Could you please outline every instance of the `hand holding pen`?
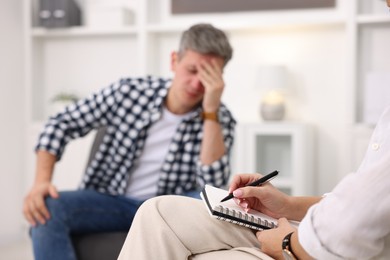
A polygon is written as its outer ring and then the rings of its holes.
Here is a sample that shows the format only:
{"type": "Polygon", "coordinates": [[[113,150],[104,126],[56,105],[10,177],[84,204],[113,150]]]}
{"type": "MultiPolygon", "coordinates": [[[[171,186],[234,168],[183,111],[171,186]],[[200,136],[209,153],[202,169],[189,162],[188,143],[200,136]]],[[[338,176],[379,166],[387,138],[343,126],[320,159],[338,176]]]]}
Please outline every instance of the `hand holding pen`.
{"type": "MultiPolygon", "coordinates": [[[[278,176],[278,171],[274,171],[253,182],[246,185],[244,186],[253,186],[253,187],[262,185],[268,182],[273,179],[277,174],[278,176]]],[[[233,198],[234,197],[233,193],[231,193],[223,199],[220,201],[223,202],[233,198]]]]}

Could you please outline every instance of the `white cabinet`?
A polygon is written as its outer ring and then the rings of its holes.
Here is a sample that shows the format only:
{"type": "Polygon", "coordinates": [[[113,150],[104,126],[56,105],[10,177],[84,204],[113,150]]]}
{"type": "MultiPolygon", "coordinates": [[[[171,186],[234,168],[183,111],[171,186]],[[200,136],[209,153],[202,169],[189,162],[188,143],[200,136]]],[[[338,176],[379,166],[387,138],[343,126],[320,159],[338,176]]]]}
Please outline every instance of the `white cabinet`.
{"type": "Polygon", "coordinates": [[[295,123],[247,123],[238,125],[235,147],[234,151],[235,155],[234,169],[235,173],[252,173],[256,172],[264,175],[278,169],[279,174],[276,178],[272,180],[272,184],[288,194],[295,195],[313,195],[315,191],[314,186],[315,173],[313,170],[313,163],[315,159],[312,148],[313,140],[313,134],[311,128],[307,124],[295,123]]]}

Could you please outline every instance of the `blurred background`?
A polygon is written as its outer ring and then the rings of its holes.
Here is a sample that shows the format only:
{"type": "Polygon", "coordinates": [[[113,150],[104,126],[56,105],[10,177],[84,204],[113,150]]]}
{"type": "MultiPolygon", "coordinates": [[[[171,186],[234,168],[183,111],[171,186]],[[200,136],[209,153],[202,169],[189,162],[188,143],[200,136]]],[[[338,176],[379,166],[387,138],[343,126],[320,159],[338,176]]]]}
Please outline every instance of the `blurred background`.
{"type": "MultiPolygon", "coordinates": [[[[224,71],[226,87],[222,101],[230,108],[238,122],[232,165],[233,173],[246,172],[267,172],[274,169],[281,170],[281,176],[275,179],[275,185],[292,195],[318,195],[330,191],[340,178],[358,167],[381,110],[390,103],[390,61],[385,49],[390,45],[390,16],[383,0],[305,0],[275,1],[189,0],[2,0],[0,4],[0,81],[1,85],[0,106],[0,204],[2,208],[0,218],[0,259],[32,259],[27,237],[28,227],[22,216],[22,201],[34,178],[34,145],[46,119],[74,99],[83,97],[106,86],[122,77],[152,75],[170,77],[170,53],[177,49],[181,32],[193,24],[201,22],[211,23],[227,32],[234,49],[233,58],[224,71]]],[[[80,180],[95,133],[91,133],[83,139],[70,143],[56,170],[54,181],[59,189],[76,189],[80,180]]]]}

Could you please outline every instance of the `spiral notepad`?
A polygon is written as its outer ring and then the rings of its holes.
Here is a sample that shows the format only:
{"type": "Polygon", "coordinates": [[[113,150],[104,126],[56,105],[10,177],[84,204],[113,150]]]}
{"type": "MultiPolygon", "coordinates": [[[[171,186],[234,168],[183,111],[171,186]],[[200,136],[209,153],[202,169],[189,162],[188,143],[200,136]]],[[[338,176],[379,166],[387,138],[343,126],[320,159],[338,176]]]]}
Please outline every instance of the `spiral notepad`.
{"type": "Polygon", "coordinates": [[[224,202],[219,202],[229,193],[225,190],[221,189],[208,185],[206,185],[202,191],[201,196],[210,214],[217,219],[244,226],[252,229],[259,230],[269,229],[277,227],[277,220],[271,217],[257,211],[251,210],[247,213],[238,206],[233,200],[229,200],[224,202]]]}

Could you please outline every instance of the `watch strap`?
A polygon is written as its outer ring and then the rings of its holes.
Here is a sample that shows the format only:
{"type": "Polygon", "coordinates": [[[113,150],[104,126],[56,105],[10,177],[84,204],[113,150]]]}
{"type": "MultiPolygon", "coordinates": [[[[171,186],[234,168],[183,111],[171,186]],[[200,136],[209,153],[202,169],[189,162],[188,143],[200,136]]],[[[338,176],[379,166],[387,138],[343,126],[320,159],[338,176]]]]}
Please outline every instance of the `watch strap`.
{"type": "Polygon", "coordinates": [[[217,112],[202,112],[201,116],[203,120],[210,120],[214,121],[219,122],[218,114],[218,110],[217,112]]]}
{"type": "Polygon", "coordinates": [[[285,236],[282,242],[282,250],[286,252],[288,252],[289,255],[292,256],[293,259],[298,259],[292,250],[291,243],[291,237],[294,232],[291,232],[285,236]]]}

